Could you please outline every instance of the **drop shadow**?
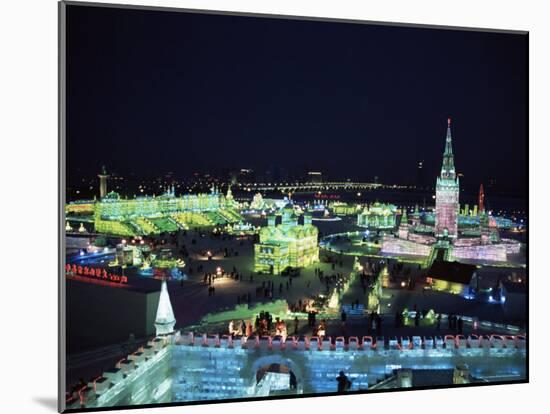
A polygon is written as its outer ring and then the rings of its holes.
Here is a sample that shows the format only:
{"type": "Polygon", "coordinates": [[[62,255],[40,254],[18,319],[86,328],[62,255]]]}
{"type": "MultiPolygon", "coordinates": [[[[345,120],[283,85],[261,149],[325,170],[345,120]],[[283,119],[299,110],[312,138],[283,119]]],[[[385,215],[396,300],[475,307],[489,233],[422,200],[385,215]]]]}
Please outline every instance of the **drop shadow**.
{"type": "Polygon", "coordinates": [[[57,412],[57,398],[51,397],[33,397],[33,401],[42,406],[53,411],[53,412],[57,412]]]}

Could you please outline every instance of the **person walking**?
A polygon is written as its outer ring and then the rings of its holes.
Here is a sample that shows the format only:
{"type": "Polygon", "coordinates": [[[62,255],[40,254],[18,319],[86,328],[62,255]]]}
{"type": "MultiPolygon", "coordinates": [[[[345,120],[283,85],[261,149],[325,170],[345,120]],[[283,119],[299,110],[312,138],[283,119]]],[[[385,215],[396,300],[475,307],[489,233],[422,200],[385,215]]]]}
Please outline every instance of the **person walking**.
{"type": "Polygon", "coordinates": [[[373,324],[374,318],[374,311],[373,311],[369,314],[368,318],[367,333],[372,333],[373,324]]]}
{"type": "Polygon", "coordinates": [[[343,371],[340,371],[338,377],[336,377],[336,381],[338,382],[337,391],[339,393],[344,393],[350,389],[352,384],[348,377],[345,375],[343,371]]]}
{"type": "Polygon", "coordinates": [[[399,311],[396,311],[395,316],[395,328],[399,328],[400,326],[401,319],[399,311]]]}
{"type": "Polygon", "coordinates": [[[343,311],[342,309],[341,315],[341,319],[342,323],[345,323],[347,320],[347,314],[344,309],[343,311]]]}

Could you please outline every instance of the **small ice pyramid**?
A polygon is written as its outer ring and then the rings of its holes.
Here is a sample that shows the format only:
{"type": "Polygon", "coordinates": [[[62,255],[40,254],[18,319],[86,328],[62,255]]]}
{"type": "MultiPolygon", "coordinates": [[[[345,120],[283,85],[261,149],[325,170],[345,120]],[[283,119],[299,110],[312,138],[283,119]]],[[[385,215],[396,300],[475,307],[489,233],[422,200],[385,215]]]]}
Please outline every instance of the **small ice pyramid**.
{"type": "Polygon", "coordinates": [[[173,311],[167,287],[166,279],[163,279],[161,289],[155,322],[156,334],[157,336],[169,334],[174,332],[174,327],[176,322],[173,311]]]}

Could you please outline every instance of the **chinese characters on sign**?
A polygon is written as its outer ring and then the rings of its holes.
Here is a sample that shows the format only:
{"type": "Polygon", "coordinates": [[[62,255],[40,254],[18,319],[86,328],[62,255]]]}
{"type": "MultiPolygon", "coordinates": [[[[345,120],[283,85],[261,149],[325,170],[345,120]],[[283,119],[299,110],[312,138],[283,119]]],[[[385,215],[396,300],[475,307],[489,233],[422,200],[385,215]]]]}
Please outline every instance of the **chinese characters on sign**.
{"type": "Polygon", "coordinates": [[[97,279],[124,284],[128,284],[128,280],[126,276],[109,273],[104,269],[78,265],[74,264],[66,264],[66,274],[70,276],[76,275],[80,276],[84,276],[97,279]]]}

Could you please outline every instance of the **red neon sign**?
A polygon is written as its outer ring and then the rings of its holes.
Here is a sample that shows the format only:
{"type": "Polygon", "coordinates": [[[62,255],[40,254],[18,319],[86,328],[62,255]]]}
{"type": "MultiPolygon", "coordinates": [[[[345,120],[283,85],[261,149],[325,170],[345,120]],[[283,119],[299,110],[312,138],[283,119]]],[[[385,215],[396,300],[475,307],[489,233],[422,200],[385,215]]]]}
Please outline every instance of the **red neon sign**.
{"type": "Polygon", "coordinates": [[[128,280],[126,276],[122,275],[119,275],[107,272],[106,269],[83,266],[72,264],[66,264],[66,276],[72,276],[76,275],[81,276],[86,276],[92,278],[123,284],[127,284],[128,280]]]}

